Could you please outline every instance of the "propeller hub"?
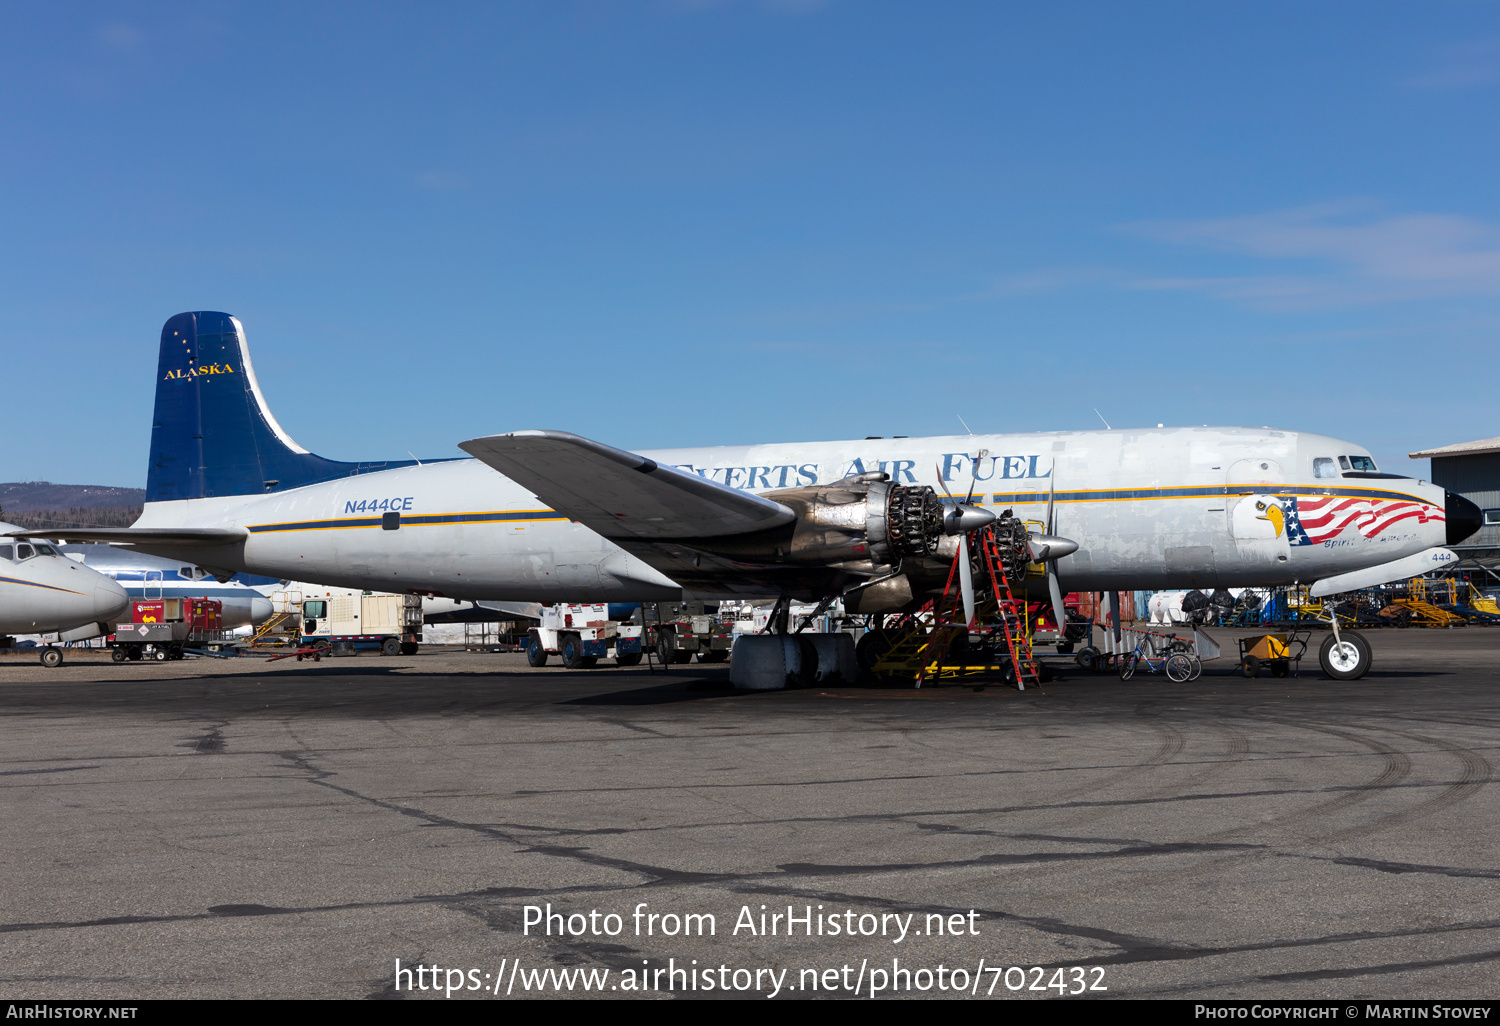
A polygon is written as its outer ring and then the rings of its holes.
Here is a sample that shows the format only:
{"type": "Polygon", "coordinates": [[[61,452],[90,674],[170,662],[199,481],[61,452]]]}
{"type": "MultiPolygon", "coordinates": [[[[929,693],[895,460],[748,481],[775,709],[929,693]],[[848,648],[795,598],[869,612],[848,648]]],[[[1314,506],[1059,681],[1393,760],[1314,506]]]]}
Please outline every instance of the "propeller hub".
{"type": "Polygon", "coordinates": [[[966,535],[987,526],[996,520],[996,515],[987,509],[962,503],[957,503],[944,514],[944,532],[949,535],[966,535]]]}
{"type": "Polygon", "coordinates": [[[1046,534],[1031,534],[1028,539],[1034,562],[1044,562],[1057,559],[1075,552],[1079,547],[1076,541],[1058,536],[1046,534]]]}

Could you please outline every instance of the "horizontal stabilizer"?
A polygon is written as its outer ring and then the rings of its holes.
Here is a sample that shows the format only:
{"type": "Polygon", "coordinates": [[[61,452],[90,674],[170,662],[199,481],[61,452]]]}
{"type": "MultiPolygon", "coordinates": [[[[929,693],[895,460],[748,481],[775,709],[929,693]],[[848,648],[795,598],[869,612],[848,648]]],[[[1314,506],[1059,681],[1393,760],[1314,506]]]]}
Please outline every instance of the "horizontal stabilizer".
{"type": "Polygon", "coordinates": [[[28,538],[63,539],[72,542],[88,542],[114,544],[132,544],[146,546],[219,546],[238,543],[248,538],[249,532],[242,528],[212,529],[174,528],[49,528],[45,529],[12,532],[6,536],[28,538]]]}
{"type": "Polygon", "coordinates": [[[1310,587],[1310,597],[1320,598],[1412,578],[1440,568],[1458,560],[1457,555],[1446,548],[1435,547],[1396,560],[1359,570],[1319,580],[1310,587]]]}
{"type": "Polygon", "coordinates": [[[652,540],[718,537],[753,532],[790,524],[796,516],[781,504],[567,432],[535,430],[477,438],[460,443],[460,448],[533,492],[542,501],[607,538],[652,540]]]}

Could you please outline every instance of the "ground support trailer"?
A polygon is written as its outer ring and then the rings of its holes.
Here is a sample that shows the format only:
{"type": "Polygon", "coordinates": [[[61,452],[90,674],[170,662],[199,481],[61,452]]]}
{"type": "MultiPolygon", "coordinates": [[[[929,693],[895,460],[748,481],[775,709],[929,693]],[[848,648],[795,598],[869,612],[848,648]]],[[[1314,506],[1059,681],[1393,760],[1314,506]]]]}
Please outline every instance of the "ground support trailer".
{"type": "Polygon", "coordinates": [[[733,619],[726,620],[716,615],[703,614],[690,616],[651,625],[651,636],[648,640],[655,648],[658,661],[664,664],[674,663],[681,664],[691,661],[695,653],[699,662],[712,663],[727,661],[733,646],[735,624],[733,619]]]}
{"type": "Polygon", "coordinates": [[[542,608],[539,627],[529,628],[527,640],[528,663],[534,667],[544,666],[552,655],[559,656],[566,669],[581,669],[595,666],[600,658],[613,657],[617,666],[634,666],[641,662],[643,628],[639,625],[609,620],[607,603],[588,604],[560,604],[542,608]]]}
{"type": "Polygon", "coordinates": [[[132,602],[132,620],[128,623],[118,623],[115,632],[107,640],[114,662],[149,660],[161,661],[182,659],[186,649],[218,648],[230,642],[229,635],[222,628],[222,603],[218,600],[170,598],[132,602]]]}

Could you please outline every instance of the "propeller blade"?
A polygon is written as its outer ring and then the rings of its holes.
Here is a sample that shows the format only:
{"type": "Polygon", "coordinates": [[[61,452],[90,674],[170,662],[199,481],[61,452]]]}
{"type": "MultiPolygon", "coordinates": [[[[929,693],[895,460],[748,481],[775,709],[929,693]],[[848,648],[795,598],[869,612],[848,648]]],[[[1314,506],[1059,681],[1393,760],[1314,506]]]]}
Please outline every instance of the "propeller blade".
{"type": "Polygon", "coordinates": [[[975,597],[972,572],[967,537],[967,533],[959,535],[959,571],[961,595],[966,625],[972,624],[975,616],[975,597]]]}
{"type": "Polygon", "coordinates": [[[1054,514],[1055,510],[1056,459],[1054,456],[1049,474],[1049,492],[1046,517],[1046,533],[1050,535],[1055,534],[1054,514]]]}
{"type": "Polygon", "coordinates": [[[1054,563],[1048,562],[1046,576],[1054,613],[1059,632],[1060,643],[1064,638],[1067,622],[1063,598],[1054,563]]]}

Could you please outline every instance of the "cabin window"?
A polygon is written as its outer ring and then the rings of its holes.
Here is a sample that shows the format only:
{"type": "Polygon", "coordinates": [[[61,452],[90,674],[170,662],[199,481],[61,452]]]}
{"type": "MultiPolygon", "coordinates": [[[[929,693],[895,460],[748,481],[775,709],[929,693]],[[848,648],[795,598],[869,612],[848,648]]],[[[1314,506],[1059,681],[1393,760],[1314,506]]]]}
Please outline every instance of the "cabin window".
{"type": "Polygon", "coordinates": [[[4,545],[0,545],[0,558],[3,558],[7,560],[14,560],[14,546],[9,544],[4,545]]]}
{"type": "Polygon", "coordinates": [[[1483,522],[1485,526],[1491,526],[1500,525],[1500,509],[1487,509],[1483,511],[1483,522]]]}
{"type": "Polygon", "coordinates": [[[1315,458],[1313,462],[1314,478],[1335,478],[1339,476],[1335,463],[1334,458],[1315,458]]]}
{"type": "Polygon", "coordinates": [[[16,548],[18,552],[16,556],[17,560],[23,560],[31,558],[35,555],[35,551],[31,545],[27,544],[18,544],[16,548]]]}

